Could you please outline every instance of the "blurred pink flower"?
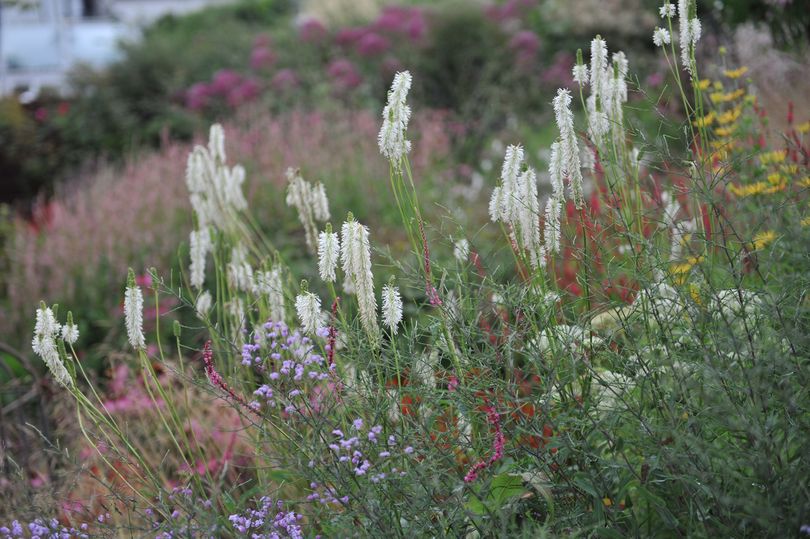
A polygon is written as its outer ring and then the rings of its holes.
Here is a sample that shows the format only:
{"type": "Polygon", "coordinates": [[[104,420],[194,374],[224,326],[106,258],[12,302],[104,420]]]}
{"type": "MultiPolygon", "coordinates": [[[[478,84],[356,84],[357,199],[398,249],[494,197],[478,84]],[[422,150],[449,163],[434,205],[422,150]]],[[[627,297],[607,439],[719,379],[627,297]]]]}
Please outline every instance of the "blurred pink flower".
{"type": "Polygon", "coordinates": [[[414,41],[418,41],[425,35],[427,26],[424,12],[420,7],[397,6],[386,6],[373,24],[372,27],[381,32],[396,33],[404,35],[414,41]]]}
{"type": "Polygon", "coordinates": [[[347,27],[339,30],[335,37],[335,41],[338,45],[345,46],[352,46],[364,36],[368,31],[368,29],[364,27],[347,27]]]}
{"type": "Polygon", "coordinates": [[[660,72],[653,72],[655,73],[650,73],[647,77],[645,81],[645,85],[653,88],[658,87],[662,85],[664,81],[664,75],[660,72]]]}
{"type": "Polygon", "coordinates": [[[260,92],[260,85],[255,79],[244,79],[241,83],[229,91],[226,98],[228,105],[235,108],[256,98],[260,92]]]}
{"type": "Polygon", "coordinates": [[[390,47],[390,42],[384,37],[374,32],[368,32],[359,39],[356,46],[358,54],[362,56],[376,56],[386,51],[390,47]]]}
{"type": "Polygon", "coordinates": [[[279,91],[283,91],[291,89],[295,87],[299,84],[299,79],[295,71],[289,68],[285,68],[278,71],[273,77],[271,84],[274,89],[279,91]]]}
{"type": "Polygon", "coordinates": [[[300,22],[298,26],[299,36],[300,39],[305,42],[314,43],[321,42],[327,35],[327,29],[321,22],[314,18],[310,17],[300,22]]]}
{"type": "Polygon", "coordinates": [[[210,90],[213,94],[223,96],[227,95],[231,90],[239,84],[242,78],[239,74],[232,70],[228,69],[221,69],[216,72],[213,77],[210,86],[210,90]]]}
{"type": "Polygon", "coordinates": [[[276,61],[277,55],[266,46],[258,46],[251,51],[250,65],[253,70],[258,70],[270,68],[276,61]]]}
{"type": "Polygon", "coordinates": [[[356,67],[350,60],[344,58],[332,61],[327,68],[327,75],[331,78],[333,83],[338,90],[351,90],[359,86],[362,82],[362,77],[359,71],[356,67]]]}
{"type": "Polygon", "coordinates": [[[192,110],[200,110],[204,108],[208,105],[211,93],[208,83],[203,82],[199,82],[192,85],[185,93],[185,103],[186,107],[192,110]]]}
{"type": "Polygon", "coordinates": [[[529,54],[534,54],[539,50],[540,44],[540,39],[533,31],[524,30],[516,33],[511,39],[509,43],[510,48],[520,53],[529,54]]]}

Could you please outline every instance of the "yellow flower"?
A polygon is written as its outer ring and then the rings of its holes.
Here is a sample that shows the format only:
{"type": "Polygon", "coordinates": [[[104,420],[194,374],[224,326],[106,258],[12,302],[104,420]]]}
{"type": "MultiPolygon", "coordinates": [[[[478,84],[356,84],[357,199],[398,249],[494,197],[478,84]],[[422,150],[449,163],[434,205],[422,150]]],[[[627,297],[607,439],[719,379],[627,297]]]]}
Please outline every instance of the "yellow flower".
{"type": "Polygon", "coordinates": [[[693,123],[697,128],[705,127],[711,125],[714,121],[716,116],[714,111],[712,111],[700,118],[697,118],[693,123]]]}
{"type": "Polygon", "coordinates": [[[754,250],[758,250],[762,249],[768,245],[776,239],[776,233],[773,231],[767,231],[756,234],[753,239],[753,246],[754,250]]]}
{"type": "Polygon", "coordinates": [[[782,165],[781,170],[786,174],[790,175],[794,175],[798,174],[798,165],[794,164],[789,164],[787,165],[782,165]]]}
{"type": "Polygon", "coordinates": [[[702,91],[704,91],[708,89],[712,82],[708,79],[701,79],[698,84],[698,88],[702,91]]]}
{"type": "Polygon", "coordinates": [[[672,265],[671,270],[672,274],[681,275],[687,273],[692,269],[692,267],[699,263],[703,260],[702,256],[698,257],[691,257],[686,261],[682,263],[677,263],[672,265]]]}
{"type": "Polygon", "coordinates": [[[810,217],[806,217],[800,221],[801,226],[806,227],[810,226],[810,217]]]}
{"type": "Polygon", "coordinates": [[[742,66],[734,70],[728,70],[724,71],[725,76],[732,79],[736,79],[739,78],[748,72],[748,66],[742,66]]]}
{"type": "Polygon", "coordinates": [[[713,88],[716,90],[721,90],[723,89],[723,85],[721,81],[715,81],[713,84],[713,88]]]}
{"type": "Polygon", "coordinates": [[[766,165],[770,163],[780,163],[785,160],[787,154],[787,150],[774,150],[774,151],[762,153],[759,157],[761,165],[766,165]]]}
{"type": "Polygon", "coordinates": [[[715,128],[715,135],[722,137],[726,137],[732,135],[736,130],[738,125],[734,124],[727,127],[719,127],[715,128]]]}
{"type": "Polygon", "coordinates": [[[797,126],[797,131],[802,134],[806,133],[810,131],[810,121],[807,121],[797,126]]]}
{"type": "Polygon", "coordinates": [[[761,194],[765,192],[770,187],[768,183],[764,182],[757,182],[755,183],[746,185],[738,186],[734,184],[729,184],[728,189],[734,195],[741,198],[761,194]]]}
{"type": "Polygon", "coordinates": [[[723,124],[731,123],[735,121],[740,117],[741,113],[741,108],[742,107],[738,106],[721,114],[717,119],[718,123],[723,124]]]}
{"type": "Polygon", "coordinates": [[[799,186],[802,187],[810,187],[810,176],[808,176],[798,181],[799,186]]]}

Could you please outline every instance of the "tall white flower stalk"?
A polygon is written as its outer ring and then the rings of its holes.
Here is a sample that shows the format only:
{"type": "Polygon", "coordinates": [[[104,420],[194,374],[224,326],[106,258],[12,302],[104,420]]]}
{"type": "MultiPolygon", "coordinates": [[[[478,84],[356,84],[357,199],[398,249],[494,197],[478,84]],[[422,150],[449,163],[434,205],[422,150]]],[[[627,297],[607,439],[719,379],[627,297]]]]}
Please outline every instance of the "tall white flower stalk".
{"type": "Polygon", "coordinates": [[[387,103],[383,111],[383,122],[378,137],[378,143],[381,154],[388,159],[395,170],[401,170],[401,164],[404,157],[410,152],[411,144],[405,137],[412,110],[406,103],[408,93],[411,87],[412,79],[411,74],[407,71],[396,73],[388,93],[387,103]]]}
{"type": "Polygon", "coordinates": [[[564,189],[563,184],[564,168],[562,160],[562,155],[559,142],[554,142],[551,147],[551,154],[549,162],[549,173],[552,189],[552,193],[547,202],[545,213],[545,223],[544,238],[546,251],[550,254],[555,253],[559,253],[560,248],[561,226],[560,221],[561,207],[564,201],[564,189]]]}
{"type": "Polygon", "coordinates": [[[697,8],[695,0],[679,0],[678,5],[679,31],[679,42],[681,55],[681,59],[684,69],[692,75],[692,60],[696,45],[700,38],[702,33],[702,27],[700,21],[696,15],[697,8]]]}
{"type": "Polygon", "coordinates": [[[329,206],[325,188],[320,182],[314,185],[303,179],[299,169],[288,168],[286,172],[288,183],[286,202],[288,206],[296,208],[301,223],[305,232],[305,239],[308,250],[313,254],[317,251],[318,228],[315,221],[326,222],[330,217],[329,206]]]}
{"type": "Polygon", "coordinates": [[[346,279],[352,280],[357,298],[361,322],[368,335],[375,338],[378,332],[376,306],[369,240],[369,233],[367,227],[354,220],[351,212],[342,227],[341,242],[341,258],[346,279]]]}
{"type": "Polygon", "coordinates": [[[574,130],[574,118],[570,107],[572,99],[569,90],[559,89],[553,101],[556,122],[560,133],[558,152],[561,160],[563,177],[568,177],[569,183],[569,191],[576,207],[582,209],[584,202],[580,157],[576,134],[574,130]]]}
{"type": "Polygon", "coordinates": [[[130,269],[128,273],[127,286],[125,292],[124,306],[125,324],[129,341],[132,347],[138,350],[145,350],[145,339],[143,331],[143,296],[140,287],[136,284],[134,272],[130,269]]]}
{"type": "Polygon", "coordinates": [[[398,331],[398,326],[403,317],[403,303],[399,292],[399,288],[390,283],[383,287],[382,292],[382,315],[383,323],[394,336],[398,331]]]}
{"type": "Polygon", "coordinates": [[[295,304],[298,317],[303,331],[311,335],[315,333],[319,328],[321,320],[321,300],[317,295],[307,290],[307,284],[305,280],[302,284],[302,292],[296,298],[295,304]]]}
{"type": "MultiPolygon", "coordinates": [[[[35,328],[32,343],[32,349],[45,363],[58,383],[67,388],[73,384],[73,380],[61,359],[57,342],[60,335],[64,333],[64,329],[57,321],[52,309],[48,307],[43,303],[36,312],[35,328]]],[[[73,326],[72,315],[68,321],[69,325],[73,326]]],[[[79,333],[76,329],[76,338],[79,333]]]]}
{"type": "Polygon", "coordinates": [[[318,261],[319,275],[323,281],[333,283],[336,279],[336,269],[340,254],[340,243],[338,233],[332,231],[331,223],[327,223],[326,230],[319,233],[318,244],[318,261]]]}
{"type": "Polygon", "coordinates": [[[493,222],[501,221],[510,224],[517,220],[518,215],[519,201],[518,181],[524,159],[524,149],[519,145],[510,145],[506,149],[500,177],[501,183],[493,192],[490,202],[490,215],[493,222]]]}
{"type": "Polygon", "coordinates": [[[193,287],[199,289],[203,286],[205,279],[206,259],[208,252],[212,249],[212,245],[209,228],[206,227],[199,230],[195,230],[190,233],[190,265],[189,270],[190,278],[190,282],[193,287]]]}
{"type": "Polygon", "coordinates": [[[242,185],[245,179],[245,169],[239,165],[229,168],[226,164],[226,158],[224,146],[224,134],[220,124],[213,124],[210,131],[208,148],[198,145],[189,154],[186,171],[186,182],[189,190],[191,203],[196,217],[197,225],[200,230],[210,226],[220,229],[227,229],[234,220],[236,213],[247,208],[247,202],[242,192],[242,185]]]}

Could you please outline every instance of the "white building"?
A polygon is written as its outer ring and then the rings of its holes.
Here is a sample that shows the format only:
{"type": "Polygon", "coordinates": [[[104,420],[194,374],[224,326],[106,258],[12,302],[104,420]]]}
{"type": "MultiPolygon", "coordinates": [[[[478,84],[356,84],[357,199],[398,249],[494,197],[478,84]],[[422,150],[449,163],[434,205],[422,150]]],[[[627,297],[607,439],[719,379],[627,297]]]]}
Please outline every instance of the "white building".
{"type": "Polygon", "coordinates": [[[122,40],[137,39],[143,26],[166,14],[181,14],[197,10],[208,5],[227,2],[231,0],[21,0],[0,0],[0,93],[22,92],[21,99],[33,99],[41,87],[50,86],[66,92],[66,74],[73,65],[80,62],[100,67],[116,59],[118,54],[118,43],[122,40]]]}

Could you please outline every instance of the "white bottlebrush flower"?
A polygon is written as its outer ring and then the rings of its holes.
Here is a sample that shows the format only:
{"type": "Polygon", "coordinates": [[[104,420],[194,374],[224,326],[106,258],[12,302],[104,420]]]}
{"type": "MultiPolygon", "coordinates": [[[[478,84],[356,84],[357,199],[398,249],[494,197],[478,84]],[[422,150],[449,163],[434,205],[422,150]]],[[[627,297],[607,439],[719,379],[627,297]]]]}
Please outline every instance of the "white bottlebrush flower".
{"type": "Polygon", "coordinates": [[[691,34],[691,24],[689,16],[689,12],[690,0],[679,0],[678,5],[679,31],[679,42],[681,55],[681,59],[684,69],[691,73],[691,57],[690,55],[693,50],[693,44],[691,34]]]}
{"type": "Polygon", "coordinates": [[[338,234],[332,231],[331,226],[328,226],[326,231],[320,231],[318,245],[318,266],[321,279],[327,282],[334,282],[336,279],[336,269],[340,253],[340,243],[338,234]]]}
{"type": "Polygon", "coordinates": [[[321,321],[321,301],[319,297],[313,293],[306,291],[297,296],[295,303],[297,313],[302,329],[309,334],[314,334],[319,328],[321,321]]]}
{"type": "Polygon", "coordinates": [[[224,142],[224,130],[220,124],[216,123],[210,127],[209,136],[209,141],[208,150],[212,157],[222,163],[226,162],[226,156],[224,142]]]}
{"type": "Polygon", "coordinates": [[[266,281],[267,285],[265,291],[267,295],[270,313],[270,317],[273,321],[282,322],[286,319],[286,312],[282,278],[282,273],[280,268],[274,268],[266,273],[266,281]]]}
{"type": "Polygon", "coordinates": [[[662,18],[670,18],[676,16],[676,5],[667,2],[659,8],[659,13],[662,18]]]}
{"type": "Polygon", "coordinates": [[[358,307],[362,324],[367,333],[372,336],[376,335],[378,330],[377,325],[376,302],[371,264],[371,256],[368,235],[368,228],[353,219],[350,213],[349,220],[342,225],[341,250],[341,258],[346,278],[351,280],[354,286],[358,302],[358,307]]]}
{"type": "Polygon", "coordinates": [[[563,89],[559,89],[557,95],[553,101],[556,122],[560,133],[560,150],[565,171],[569,179],[569,190],[576,207],[579,209],[583,207],[584,199],[579,151],[573,121],[573,114],[570,109],[571,99],[570,91],[563,89]]]}
{"type": "Polygon", "coordinates": [[[378,136],[378,144],[382,155],[389,159],[392,165],[398,169],[402,159],[410,151],[411,143],[405,138],[405,134],[411,114],[411,110],[406,101],[412,82],[412,77],[408,71],[396,73],[388,94],[388,100],[383,112],[383,123],[378,136]]]}
{"type": "Polygon", "coordinates": [[[454,256],[457,261],[462,264],[466,264],[469,259],[470,253],[470,245],[468,240],[464,238],[457,240],[454,244],[454,256]]]}
{"type": "Polygon", "coordinates": [[[670,44],[671,38],[669,31],[663,28],[656,27],[656,28],[653,34],[653,41],[656,47],[660,47],[666,44],[670,44]]]}
{"type": "Polygon", "coordinates": [[[191,285],[196,288],[201,288],[205,279],[206,260],[207,254],[212,247],[209,229],[207,227],[190,233],[190,267],[189,269],[191,285]]]}
{"type": "Polygon", "coordinates": [[[398,287],[388,284],[383,287],[382,292],[382,314],[383,324],[388,327],[393,334],[397,334],[398,326],[402,319],[403,313],[403,306],[398,287]]]}
{"type": "Polygon", "coordinates": [[[247,209],[247,202],[242,192],[242,187],[245,177],[245,169],[237,165],[231,170],[225,164],[224,136],[221,126],[216,124],[211,127],[208,148],[199,145],[194,147],[188,158],[186,170],[186,180],[192,207],[196,216],[198,228],[203,229],[210,225],[221,229],[229,226],[236,211],[247,209]]]}
{"type": "Polygon", "coordinates": [[[559,142],[554,142],[551,146],[549,162],[549,176],[552,189],[553,197],[561,201],[564,197],[564,185],[563,181],[565,168],[563,161],[562,162],[563,156],[561,151],[559,142]]]}
{"type": "Polygon", "coordinates": [[[197,298],[195,304],[195,308],[197,315],[201,318],[205,318],[210,310],[212,306],[213,301],[211,293],[205,289],[197,298]]]}
{"type": "Polygon", "coordinates": [[[573,66],[572,72],[573,80],[581,86],[588,84],[589,78],[588,66],[584,64],[578,64],[573,66]]]}
{"type": "Polygon", "coordinates": [[[247,261],[247,252],[245,248],[242,244],[238,244],[231,250],[231,258],[227,266],[227,276],[230,286],[236,289],[248,292],[252,290],[254,284],[253,279],[253,269],[247,261]]]}
{"type": "Polygon", "coordinates": [[[502,221],[513,223],[518,217],[518,211],[520,201],[517,187],[522,165],[524,160],[524,153],[523,148],[519,145],[511,145],[506,148],[504,160],[502,167],[501,174],[500,212],[499,214],[502,221]]]}
{"type": "Polygon", "coordinates": [[[690,26],[689,35],[691,42],[692,47],[694,48],[701,37],[702,33],[702,27],[701,22],[697,17],[690,19],[689,24],[690,26]]]}
{"type": "Polygon", "coordinates": [[[77,325],[70,322],[62,326],[61,335],[63,340],[68,344],[74,344],[78,341],[79,335],[79,330],[77,325]]]}
{"type": "Polygon", "coordinates": [[[729,323],[740,323],[744,322],[750,324],[759,316],[763,307],[763,300],[754,292],[749,290],[739,289],[725,289],[718,291],[716,295],[711,301],[709,307],[709,312],[713,313],[713,317],[718,320],[724,320],[729,323]]]}
{"type": "Polygon", "coordinates": [[[503,205],[502,196],[503,198],[503,191],[501,186],[496,186],[493,190],[490,200],[489,205],[489,212],[490,218],[492,222],[497,222],[501,220],[501,209],[503,205]]]}
{"type": "Polygon", "coordinates": [[[536,269],[545,265],[545,249],[541,242],[539,222],[540,207],[537,190],[537,182],[536,173],[530,168],[521,174],[518,180],[517,193],[519,202],[517,222],[512,224],[517,226],[520,232],[522,246],[527,250],[530,256],[530,264],[536,269]]]}
{"type": "Polygon", "coordinates": [[[130,271],[130,276],[125,293],[124,308],[126,329],[129,341],[132,347],[139,350],[145,349],[145,338],[143,332],[143,297],[141,289],[134,283],[134,275],[130,271]]]}
{"type": "Polygon", "coordinates": [[[591,41],[590,90],[591,88],[591,95],[596,101],[604,99],[603,95],[608,77],[608,52],[606,43],[599,35],[591,41]]]}
{"type": "MultiPolygon", "coordinates": [[[[41,357],[57,381],[65,387],[71,386],[73,382],[71,377],[61,360],[57,346],[56,341],[62,331],[62,327],[57,322],[51,308],[43,306],[37,310],[34,334],[32,342],[32,348],[35,353],[41,357]]],[[[76,335],[78,338],[78,330],[76,330],[76,335]]],[[[69,321],[72,326],[72,320],[69,321]]]]}
{"type": "Polygon", "coordinates": [[[328,199],[325,187],[320,181],[314,187],[312,191],[312,202],[313,212],[315,219],[321,222],[326,222],[331,218],[328,199]]]}

